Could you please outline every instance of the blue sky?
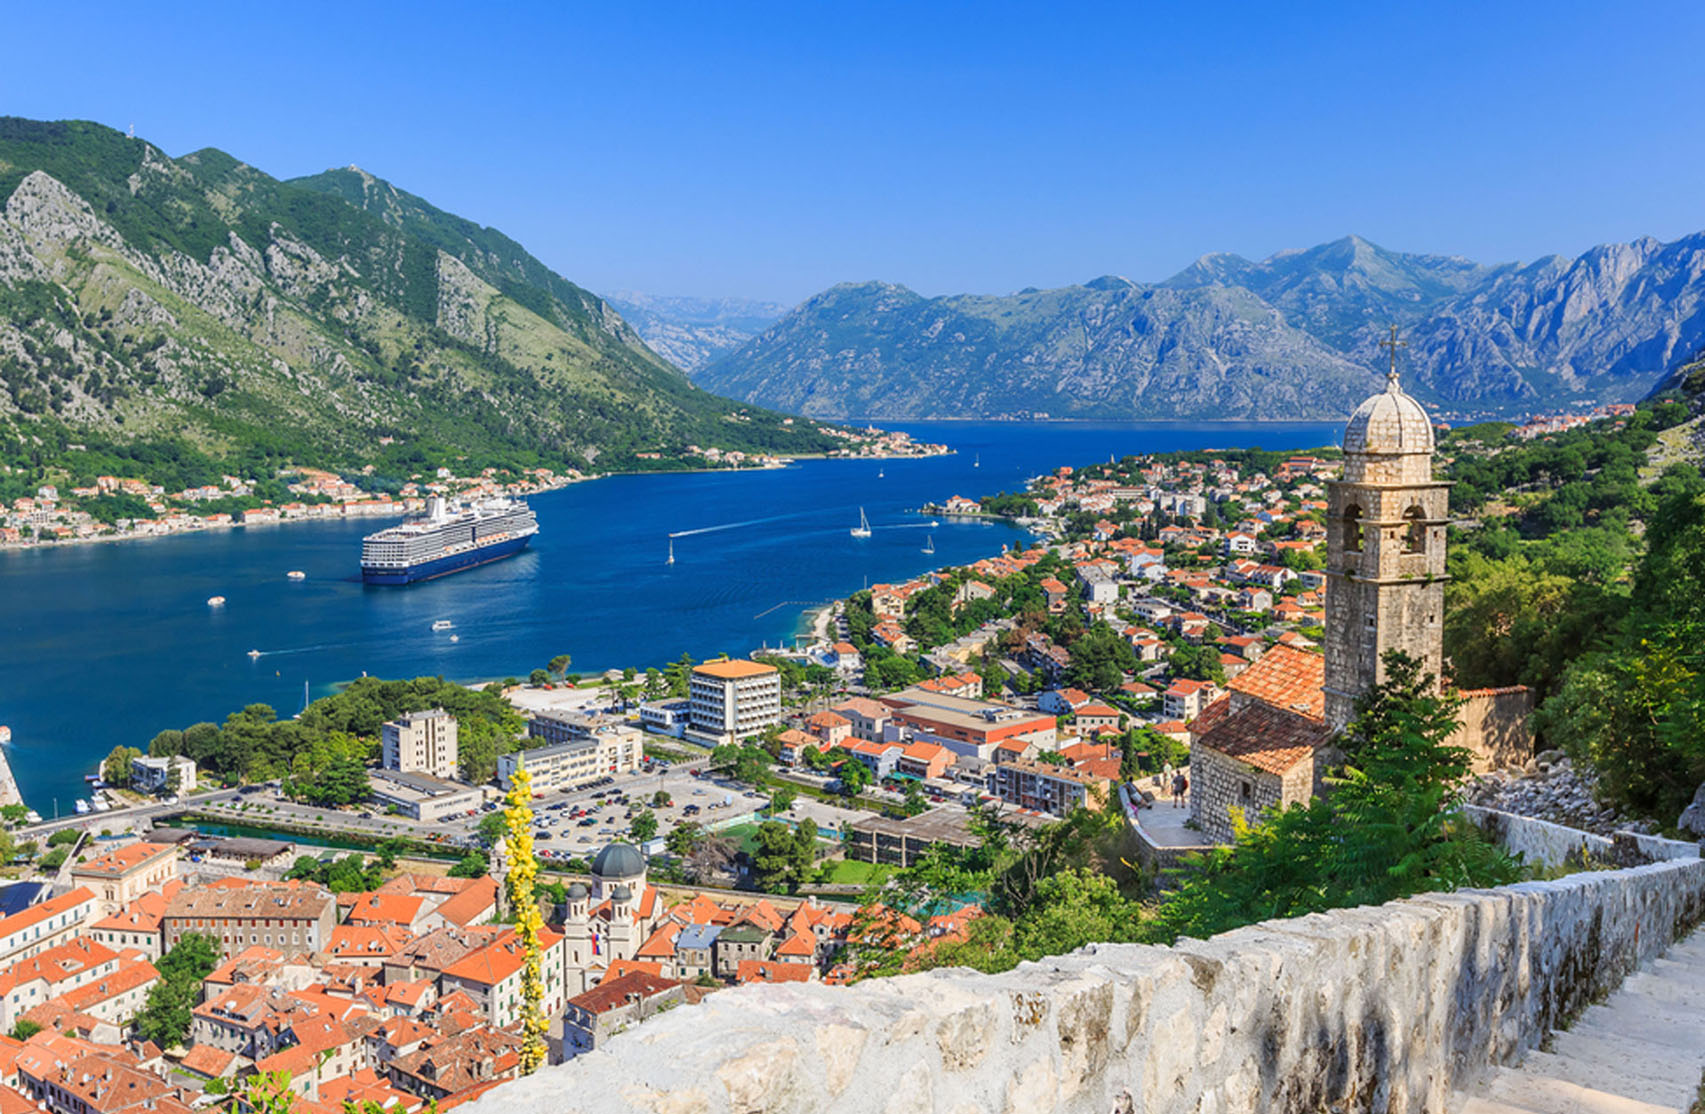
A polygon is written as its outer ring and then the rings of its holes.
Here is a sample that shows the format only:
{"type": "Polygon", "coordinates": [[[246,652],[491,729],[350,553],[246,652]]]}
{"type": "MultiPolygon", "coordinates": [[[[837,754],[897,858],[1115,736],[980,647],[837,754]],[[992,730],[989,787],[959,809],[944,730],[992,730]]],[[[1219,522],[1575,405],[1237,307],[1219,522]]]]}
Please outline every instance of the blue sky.
{"type": "Polygon", "coordinates": [[[129,125],[173,155],[215,145],[281,178],[355,163],[449,210],[506,231],[563,274],[593,289],[799,300],[837,281],[885,278],[929,294],[1067,284],[1107,273],[1159,280],[1211,250],[1259,257],[1356,232],[1388,247],[1505,262],[1650,234],[1666,240],[1705,228],[1705,119],[1696,71],[1705,41],[1705,4],[1374,4],[508,4],[498,14],[461,4],[95,5],[67,1],[9,9],[0,113],[129,125]]]}

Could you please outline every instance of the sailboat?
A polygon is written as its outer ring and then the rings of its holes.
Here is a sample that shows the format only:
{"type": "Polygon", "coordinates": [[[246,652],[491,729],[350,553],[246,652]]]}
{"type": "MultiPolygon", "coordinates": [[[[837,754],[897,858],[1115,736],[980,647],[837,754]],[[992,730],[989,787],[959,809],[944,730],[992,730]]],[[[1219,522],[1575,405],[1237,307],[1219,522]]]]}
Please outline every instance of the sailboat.
{"type": "Polygon", "coordinates": [[[879,468],[878,479],[884,478],[885,474],[885,469],[879,468]]]}
{"type": "Polygon", "coordinates": [[[921,553],[928,555],[933,555],[936,551],[933,542],[933,535],[926,535],[926,544],[921,553]]]}
{"type": "Polygon", "coordinates": [[[860,524],[850,530],[850,536],[857,538],[869,538],[872,533],[869,523],[862,505],[860,508],[860,524]]]}
{"type": "Polygon", "coordinates": [[[666,564],[671,565],[675,563],[675,557],[673,549],[673,535],[668,538],[668,554],[666,564]]]}
{"type": "Polygon", "coordinates": [[[973,468],[980,468],[980,452],[974,456],[973,468]]]}

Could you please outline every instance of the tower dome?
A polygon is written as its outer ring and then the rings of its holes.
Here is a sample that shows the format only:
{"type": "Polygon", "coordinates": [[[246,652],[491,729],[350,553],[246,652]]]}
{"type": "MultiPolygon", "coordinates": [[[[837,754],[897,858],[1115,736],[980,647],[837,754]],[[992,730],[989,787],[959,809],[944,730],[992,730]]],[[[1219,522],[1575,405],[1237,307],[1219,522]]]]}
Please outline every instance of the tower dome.
{"type": "Polygon", "coordinates": [[[643,877],[646,870],[644,858],[637,849],[630,844],[622,842],[616,842],[608,845],[601,850],[591,864],[592,873],[599,878],[611,881],[643,877]]]}
{"type": "Polygon", "coordinates": [[[1377,455],[1432,453],[1435,446],[1432,424],[1421,404],[1402,390],[1397,375],[1394,371],[1388,375],[1386,389],[1368,398],[1354,411],[1345,429],[1343,447],[1346,453],[1377,455]]]}

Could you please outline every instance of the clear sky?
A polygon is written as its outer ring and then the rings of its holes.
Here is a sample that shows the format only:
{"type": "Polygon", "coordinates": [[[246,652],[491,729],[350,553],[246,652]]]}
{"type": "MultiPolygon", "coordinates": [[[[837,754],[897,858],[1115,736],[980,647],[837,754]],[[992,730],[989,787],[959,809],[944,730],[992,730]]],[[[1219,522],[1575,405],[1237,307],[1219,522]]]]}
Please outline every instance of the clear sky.
{"type": "Polygon", "coordinates": [[[593,289],[799,300],[838,281],[884,278],[930,294],[1067,284],[1110,272],[1157,281],[1211,250],[1260,257],[1355,232],[1391,248],[1516,261],[1649,234],[1665,240],[1705,228],[1704,3],[1382,4],[934,3],[646,4],[81,4],[10,5],[0,55],[0,113],[131,125],[172,156],[213,145],[281,178],[354,163],[448,210],[504,230],[564,275],[593,289]]]}

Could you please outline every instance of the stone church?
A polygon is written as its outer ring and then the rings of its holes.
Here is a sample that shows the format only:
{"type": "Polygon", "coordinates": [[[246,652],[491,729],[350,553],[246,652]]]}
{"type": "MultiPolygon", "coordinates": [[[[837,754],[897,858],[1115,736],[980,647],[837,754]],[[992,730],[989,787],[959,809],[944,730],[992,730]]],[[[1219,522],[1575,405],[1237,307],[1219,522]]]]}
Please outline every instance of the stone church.
{"type": "MultiPolygon", "coordinates": [[[[1283,647],[1272,650],[1228,684],[1228,692],[1191,723],[1192,816],[1204,834],[1221,843],[1233,839],[1232,808],[1253,822],[1265,810],[1308,800],[1317,789],[1323,759],[1332,737],[1351,720],[1358,696],[1384,679],[1383,656],[1392,649],[1405,651],[1436,677],[1443,677],[1442,635],[1449,483],[1433,479],[1434,430],[1423,406],[1403,391],[1394,368],[1384,390],[1360,404],[1344,429],[1344,473],[1329,485],[1324,657],[1283,647]]],[[[1478,769],[1524,759],[1531,746],[1525,724],[1532,696],[1523,688],[1464,691],[1463,727],[1452,741],[1475,752],[1478,769]]]]}

